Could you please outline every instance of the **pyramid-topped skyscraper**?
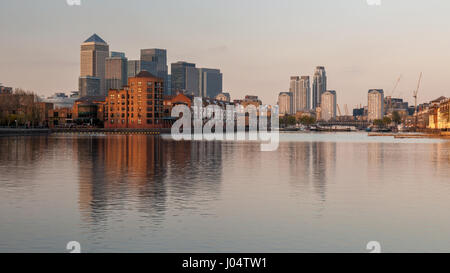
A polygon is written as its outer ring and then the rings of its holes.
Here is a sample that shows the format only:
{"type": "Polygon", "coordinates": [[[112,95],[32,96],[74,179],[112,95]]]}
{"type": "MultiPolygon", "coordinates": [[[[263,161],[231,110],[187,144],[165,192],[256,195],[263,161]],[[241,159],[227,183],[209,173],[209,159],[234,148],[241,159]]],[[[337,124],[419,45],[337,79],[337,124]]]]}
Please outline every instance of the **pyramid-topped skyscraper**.
{"type": "Polygon", "coordinates": [[[94,34],[81,44],[80,81],[80,96],[95,96],[99,95],[103,96],[107,94],[105,79],[105,62],[109,55],[109,46],[101,37],[96,34],[94,34]],[[85,89],[88,87],[92,89],[89,90],[85,89]]]}

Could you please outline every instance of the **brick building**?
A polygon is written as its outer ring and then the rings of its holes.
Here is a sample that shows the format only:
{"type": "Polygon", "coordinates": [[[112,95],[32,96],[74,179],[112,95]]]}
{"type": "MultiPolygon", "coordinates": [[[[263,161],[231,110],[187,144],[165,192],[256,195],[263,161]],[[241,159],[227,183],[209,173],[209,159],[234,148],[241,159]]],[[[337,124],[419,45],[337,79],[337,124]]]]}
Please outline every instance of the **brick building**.
{"type": "Polygon", "coordinates": [[[105,106],[105,128],[133,128],[137,129],[158,128],[164,127],[163,116],[163,104],[164,80],[153,75],[146,71],[142,71],[137,75],[128,79],[128,85],[121,90],[109,90],[105,106]]]}

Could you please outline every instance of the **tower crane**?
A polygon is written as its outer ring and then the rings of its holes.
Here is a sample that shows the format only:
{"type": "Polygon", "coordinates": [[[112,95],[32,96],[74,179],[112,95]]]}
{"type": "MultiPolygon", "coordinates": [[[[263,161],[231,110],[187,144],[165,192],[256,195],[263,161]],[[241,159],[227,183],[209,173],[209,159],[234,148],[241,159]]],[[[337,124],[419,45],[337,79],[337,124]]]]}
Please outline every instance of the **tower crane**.
{"type": "Polygon", "coordinates": [[[404,75],[400,75],[397,80],[392,91],[391,90],[390,96],[393,97],[396,90],[403,76],[404,75]]]}
{"type": "Polygon", "coordinates": [[[337,107],[340,118],[342,115],[339,105],[338,103],[337,106],[337,107]]]}
{"type": "Polygon", "coordinates": [[[420,87],[422,79],[423,74],[421,71],[419,78],[416,90],[414,90],[413,95],[413,97],[415,101],[415,110],[414,114],[415,118],[415,128],[417,129],[418,124],[417,109],[417,104],[418,94],[420,87]]]}

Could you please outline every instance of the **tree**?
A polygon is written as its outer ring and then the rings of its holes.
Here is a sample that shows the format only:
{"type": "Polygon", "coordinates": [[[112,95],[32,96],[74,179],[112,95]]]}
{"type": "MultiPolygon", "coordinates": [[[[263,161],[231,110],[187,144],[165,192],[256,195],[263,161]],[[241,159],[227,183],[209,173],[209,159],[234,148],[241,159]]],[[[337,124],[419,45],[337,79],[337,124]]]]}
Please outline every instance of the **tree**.
{"type": "Polygon", "coordinates": [[[389,126],[392,122],[392,119],[386,116],[387,117],[384,117],[382,121],[384,126],[385,127],[389,126]]]}
{"type": "Polygon", "coordinates": [[[384,125],[383,120],[381,119],[377,119],[373,121],[373,124],[378,127],[383,127],[384,125]]]}
{"type": "Polygon", "coordinates": [[[396,125],[400,124],[402,120],[401,116],[398,111],[394,111],[392,114],[392,120],[396,125]]]}
{"type": "Polygon", "coordinates": [[[298,121],[300,122],[298,123],[308,126],[312,125],[316,123],[316,119],[314,117],[306,116],[308,115],[304,115],[300,117],[298,121]]]}

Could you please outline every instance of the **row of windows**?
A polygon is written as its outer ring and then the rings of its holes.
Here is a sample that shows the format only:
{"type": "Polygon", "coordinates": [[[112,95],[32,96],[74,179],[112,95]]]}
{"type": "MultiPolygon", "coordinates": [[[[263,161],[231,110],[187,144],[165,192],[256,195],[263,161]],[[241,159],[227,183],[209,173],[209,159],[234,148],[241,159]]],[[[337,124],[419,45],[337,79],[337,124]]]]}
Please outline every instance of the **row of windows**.
{"type": "MultiPolygon", "coordinates": [[[[126,120],[124,119],[116,119],[118,120],[111,119],[110,122],[112,124],[125,124],[126,120]]],[[[160,124],[163,122],[160,120],[147,119],[146,122],[148,124],[160,124]]],[[[137,122],[138,124],[142,124],[142,120],[140,119],[138,119],[137,122]]],[[[134,120],[129,120],[128,123],[134,123],[134,120]]]]}

